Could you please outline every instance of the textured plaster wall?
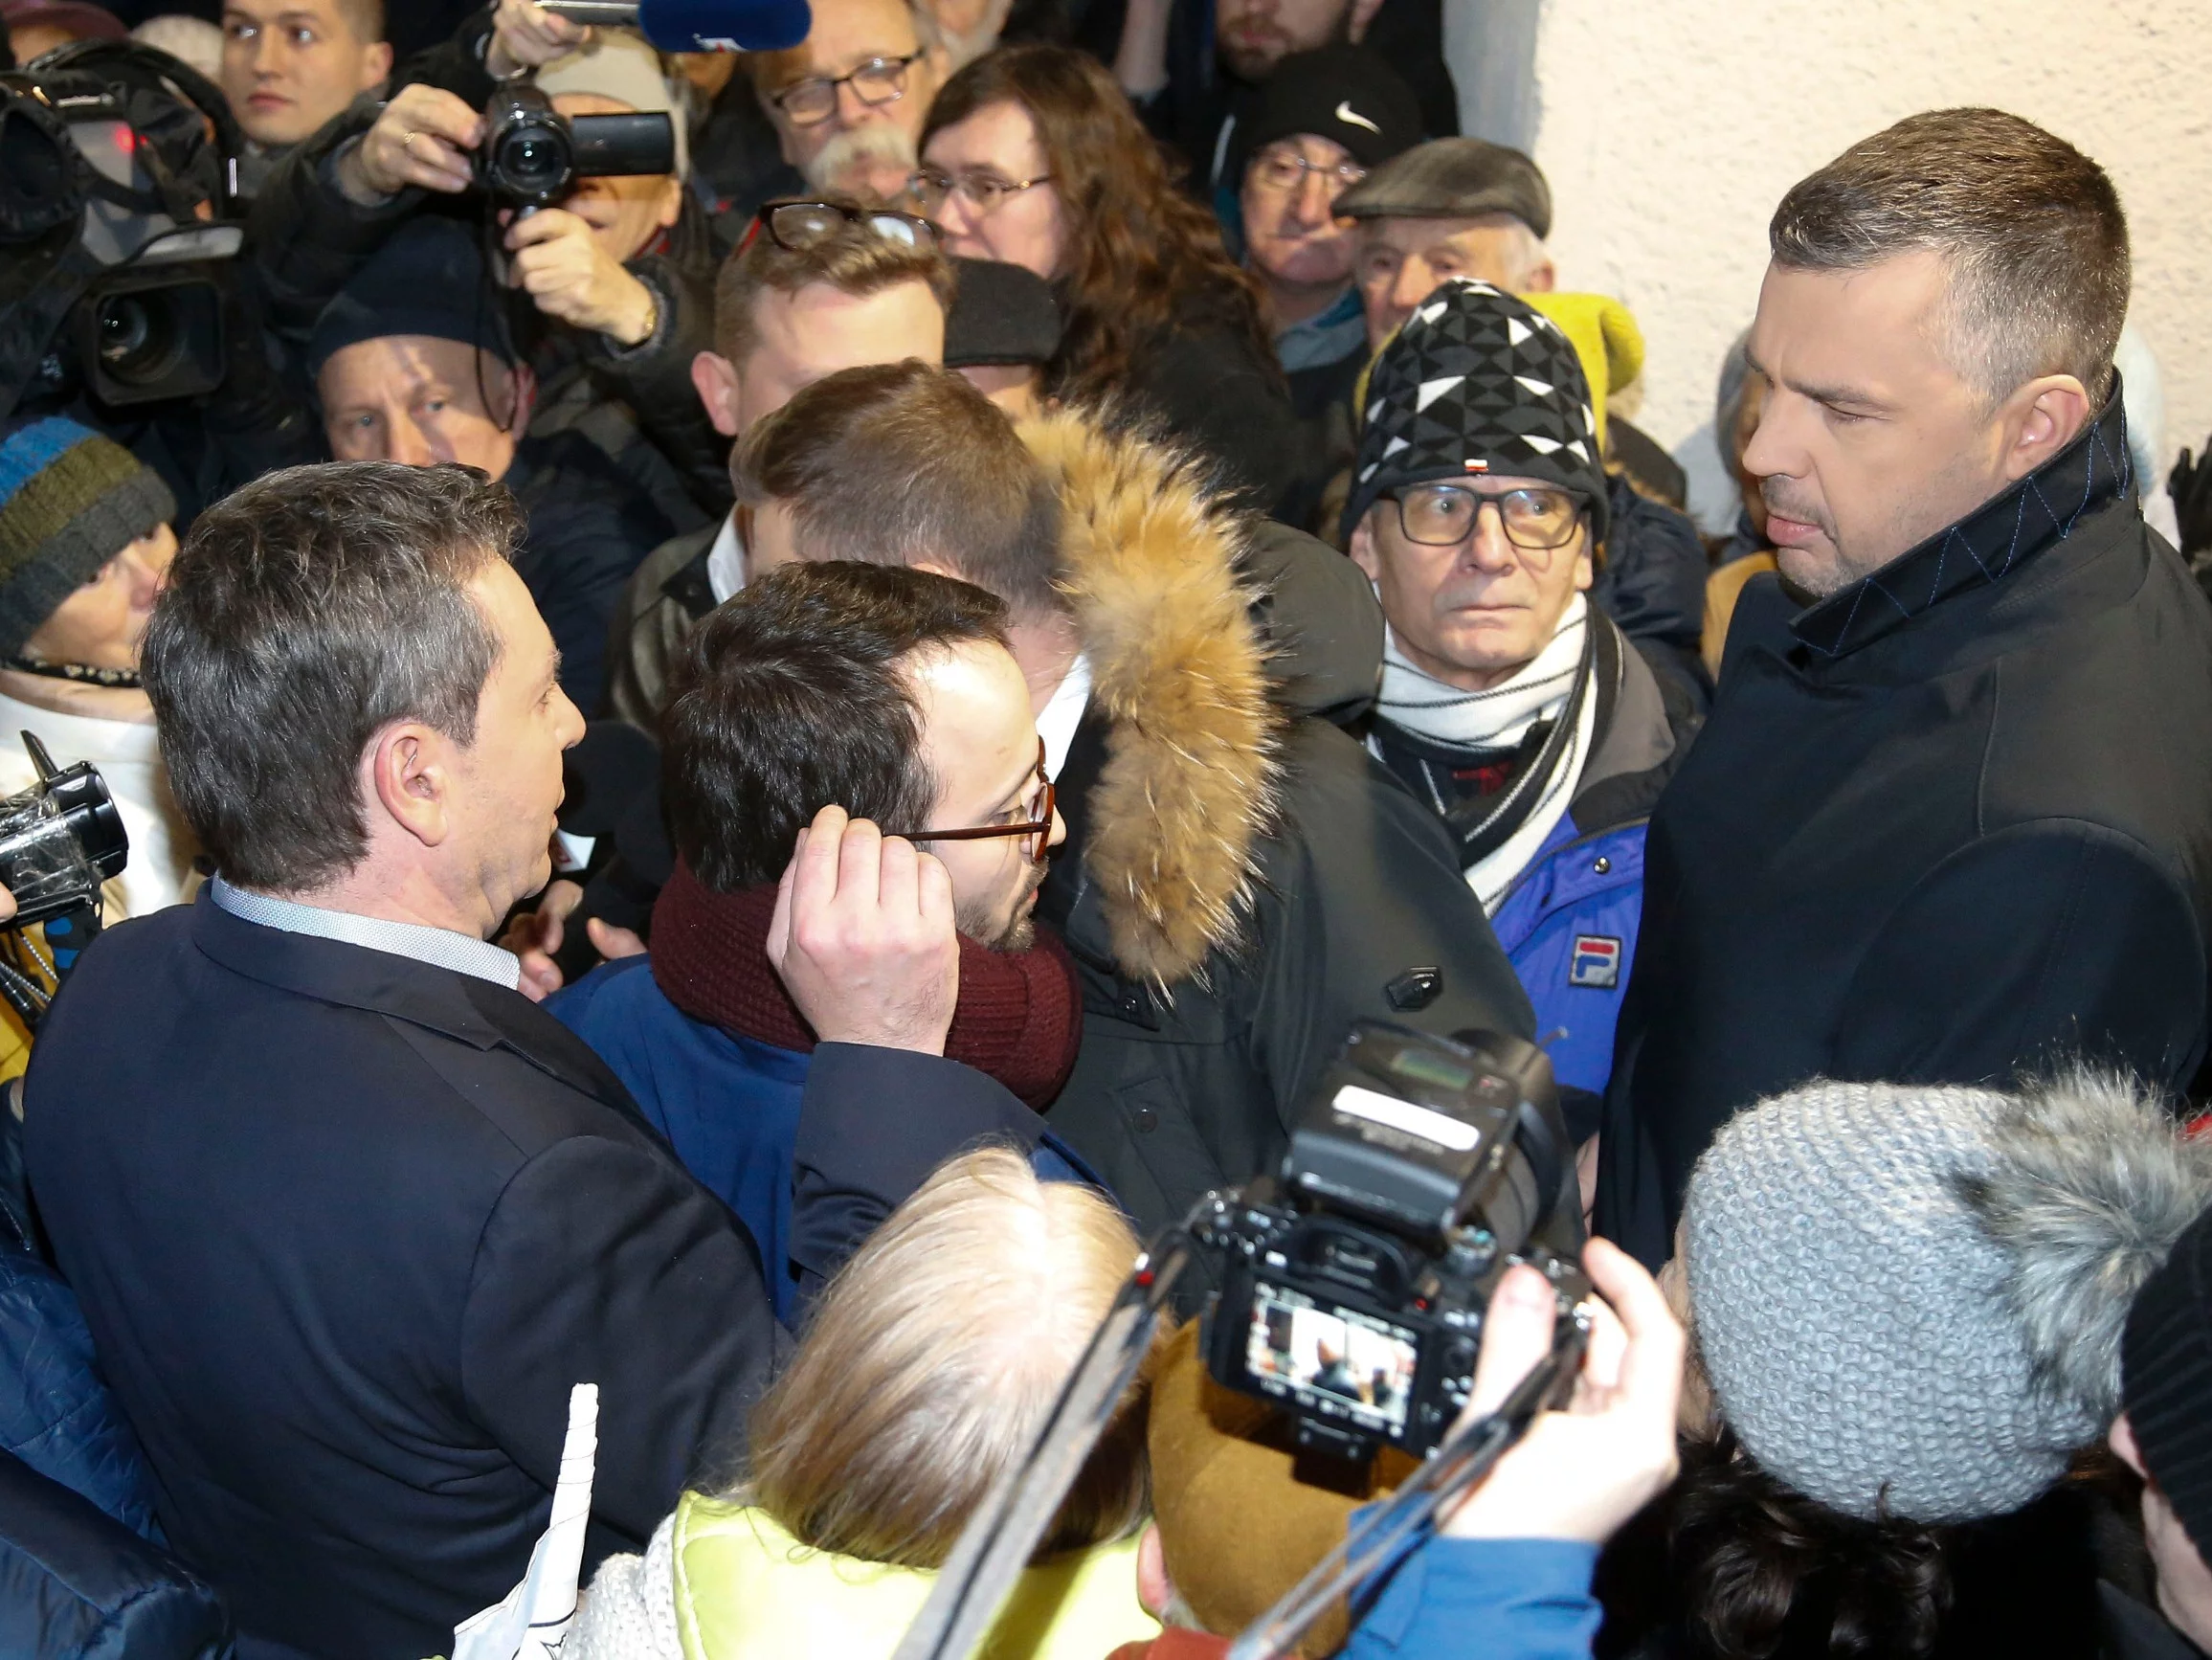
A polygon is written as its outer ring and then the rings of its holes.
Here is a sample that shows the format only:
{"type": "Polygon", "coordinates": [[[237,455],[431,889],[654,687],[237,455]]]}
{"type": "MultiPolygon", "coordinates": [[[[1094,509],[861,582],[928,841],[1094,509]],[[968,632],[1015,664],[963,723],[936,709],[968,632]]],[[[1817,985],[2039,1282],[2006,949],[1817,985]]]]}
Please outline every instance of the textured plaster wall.
{"type": "Polygon", "coordinates": [[[2088,151],[2112,173],[2129,214],[2135,258],[2132,320],[2158,361],[2164,388],[2163,457],[2202,446],[2212,427],[2212,67],[2211,0],[1449,0],[1446,47],[1462,90],[1464,130],[1531,147],[1553,186],[1556,213],[1551,243],[1563,286],[1616,294],[1638,314],[1649,350],[1638,421],[1704,479],[1701,497],[1718,487],[1709,431],[1714,376],[1726,345],[1751,319],[1765,260],[1765,222],[1786,188],[1857,139],[1918,109],[1988,102],[2030,118],[2088,151]]]}

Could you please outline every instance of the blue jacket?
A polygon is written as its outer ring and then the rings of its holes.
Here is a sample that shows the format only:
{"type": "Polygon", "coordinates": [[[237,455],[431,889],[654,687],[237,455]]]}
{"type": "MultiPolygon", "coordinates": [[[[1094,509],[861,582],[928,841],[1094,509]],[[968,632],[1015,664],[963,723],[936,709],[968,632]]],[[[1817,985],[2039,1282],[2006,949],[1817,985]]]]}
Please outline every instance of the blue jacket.
{"type": "MultiPolygon", "coordinates": [[[[778,1317],[790,1323],[802,1306],[801,1285],[791,1248],[794,1145],[812,1056],[753,1040],[685,1014],[667,999],[642,955],[608,962],[548,1000],[547,1007],[603,1058],[695,1178],[730,1206],[757,1241],[778,1317]]],[[[1097,1180],[1074,1155],[1044,1133],[1042,1121],[1031,1113],[1033,1164],[1042,1178],[1097,1180]]],[[[881,1126],[883,1136],[895,1138],[902,1127],[895,1119],[881,1126]]],[[[960,1150],[947,1145],[933,1151],[929,1163],[960,1150]]]]}
{"type": "Polygon", "coordinates": [[[1543,1539],[1457,1539],[1433,1537],[1409,1556],[1368,1605],[1342,1652],[1344,1660],[1588,1660],[1601,1612],[1590,1590],[1596,1547],[1573,1541],[1543,1539]]]}

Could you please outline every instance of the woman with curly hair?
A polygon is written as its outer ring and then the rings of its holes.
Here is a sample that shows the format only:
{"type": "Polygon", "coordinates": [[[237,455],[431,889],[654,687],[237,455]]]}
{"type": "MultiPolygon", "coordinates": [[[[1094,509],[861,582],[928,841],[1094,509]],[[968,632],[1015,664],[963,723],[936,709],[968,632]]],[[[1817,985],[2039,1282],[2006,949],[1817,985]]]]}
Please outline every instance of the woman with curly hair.
{"type": "Polygon", "coordinates": [[[1295,423],[1251,281],[1226,255],[1213,215],[1177,190],[1163,150],[1146,131],[1109,71],[1082,52],[1029,44],[993,53],[957,73],[937,95],[924,126],[915,194],[954,255],[1023,265],[1054,285],[1065,319],[1061,344],[1046,376],[1051,395],[1152,422],[1220,464],[1226,482],[1262,508],[1275,503],[1295,474],[1295,423]]]}

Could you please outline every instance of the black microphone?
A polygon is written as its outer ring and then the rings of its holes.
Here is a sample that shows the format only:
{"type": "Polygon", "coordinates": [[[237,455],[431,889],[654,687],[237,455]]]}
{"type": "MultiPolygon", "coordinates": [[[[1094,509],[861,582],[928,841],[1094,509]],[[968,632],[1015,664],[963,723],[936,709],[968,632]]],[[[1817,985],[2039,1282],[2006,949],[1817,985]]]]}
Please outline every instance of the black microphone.
{"type": "Polygon", "coordinates": [[[665,52],[693,53],[783,50],[801,44],[811,30],[811,8],[807,0],[538,0],[543,11],[578,23],[636,28],[653,47],[665,52]]]}

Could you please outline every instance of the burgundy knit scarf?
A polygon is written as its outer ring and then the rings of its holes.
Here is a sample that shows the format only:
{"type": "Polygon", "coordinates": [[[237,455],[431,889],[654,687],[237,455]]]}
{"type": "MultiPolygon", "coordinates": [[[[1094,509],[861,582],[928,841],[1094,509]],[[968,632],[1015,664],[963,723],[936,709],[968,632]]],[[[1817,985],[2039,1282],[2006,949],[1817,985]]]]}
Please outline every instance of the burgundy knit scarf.
{"type": "MultiPolygon", "coordinates": [[[[658,986],[682,1013],[777,1047],[811,1053],[817,1040],[785,989],[765,951],[777,894],[773,884],[725,895],[710,891],[680,859],[654,909],[651,963],[658,986]]],[[[945,1054],[989,1074],[1032,1107],[1042,1109],[1056,1096],[1073,1067],[1081,1034],[1081,1006],[1071,962],[1057,935],[1040,924],[1033,950],[995,952],[962,934],[958,999],[945,1054]]]]}

